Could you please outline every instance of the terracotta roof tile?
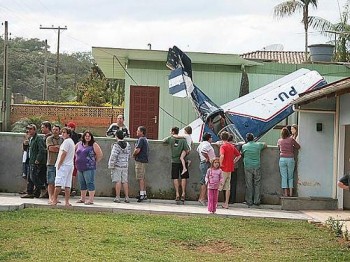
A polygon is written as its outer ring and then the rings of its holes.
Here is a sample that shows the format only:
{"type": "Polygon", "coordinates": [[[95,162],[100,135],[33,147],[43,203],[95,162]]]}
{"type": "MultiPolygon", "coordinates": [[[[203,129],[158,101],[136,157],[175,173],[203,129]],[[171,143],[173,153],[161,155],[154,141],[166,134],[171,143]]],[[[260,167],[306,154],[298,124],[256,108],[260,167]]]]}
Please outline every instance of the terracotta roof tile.
{"type": "Polygon", "coordinates": [[[266,62],[272,62],[288,64],[301,64],[305,62],[304,53],[305,52],[297,51],[254,51],[256,52],[252,52],[246,53],[241,55],[241,57],[248,60],[252,60],[266,62]]]}

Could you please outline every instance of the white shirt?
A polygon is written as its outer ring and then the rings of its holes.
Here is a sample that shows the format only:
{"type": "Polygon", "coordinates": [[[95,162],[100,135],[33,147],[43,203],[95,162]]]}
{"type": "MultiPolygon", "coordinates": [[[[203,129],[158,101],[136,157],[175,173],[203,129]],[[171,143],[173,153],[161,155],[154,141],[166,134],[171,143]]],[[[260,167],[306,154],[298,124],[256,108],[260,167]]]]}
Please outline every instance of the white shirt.
{"type": "Polygon", "coordinates": [[[191,136],[189,134],[185,134],[183,135],[186,140],[187,143],[189,147],[189,150],[191,150],[191,146],[193,141],[192,140],[191,136]]]}
{"type": "Polygon", "coordinates": [[[74,164],[75,145],[72,139],[70,138],[68,138],[64,140],[60,147],[59,153],[56,162],[55,166],[56,168],[61,158],[63,151],[64,151],[67,153],[62,165],[73,166],[74,164]]]}
{"type": "Polygon", "coordinates": [[[208,154],[210,160],[211,160],[215,158],[215,154],[214,149],[211,144],[207,141],[204,141],[200,143],[197,149],[198,154],[199,152],[200,160],[201,162],[206,160],[205,156],[202,154],[204,153],[208,154]]]}

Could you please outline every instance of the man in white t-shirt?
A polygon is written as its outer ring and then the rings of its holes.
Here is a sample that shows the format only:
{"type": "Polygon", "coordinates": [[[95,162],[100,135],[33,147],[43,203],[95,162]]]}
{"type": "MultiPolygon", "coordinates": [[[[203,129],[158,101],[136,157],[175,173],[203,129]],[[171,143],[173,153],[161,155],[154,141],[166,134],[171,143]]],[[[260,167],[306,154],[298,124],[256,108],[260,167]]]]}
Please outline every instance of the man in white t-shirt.
{"type": "Polygon", "coordinates": [[[59,152],[55,166],[56,167],[55,190],[53,198],[51,205],[57,205],[58,201],[58,196],[61,191],[61,188],[64,187],[65,189],[65,206],[72,206],[69,202],[71,185],[72,183],[72,177],[74,166],[74,162],[75,146],[74,142],[71,138],[71,132],[72,132],[69,128],[65,127],[60,131],[64,140],[60,147],[59,152]]]}
{"type": "Polygon", "coordinates": [[[205,178],[207,171],[210,166],[210,161],[215,158],[215,154],[214,149],[211,144],[212,140],[212,137],[210,133],[204,133],[203,136],[202,140],[203,140],[199,145],[197,149],[200,159],[200,165],[199,165],[201,177],[200,180],[200,193],[199,198],[198,200],[201,205],[206,205],[206,191],[205,178]]]}

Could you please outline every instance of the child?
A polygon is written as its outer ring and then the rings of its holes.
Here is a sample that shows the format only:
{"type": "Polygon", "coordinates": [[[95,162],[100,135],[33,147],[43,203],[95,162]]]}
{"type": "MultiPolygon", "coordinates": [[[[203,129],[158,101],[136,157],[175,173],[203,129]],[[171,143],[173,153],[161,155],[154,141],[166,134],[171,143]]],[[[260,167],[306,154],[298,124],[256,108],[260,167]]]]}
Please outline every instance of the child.
{"type": "Polygon", "coordinates": [[[207,170],[207,173],[205,179],[208,189],[208,211],[214,214],[216,211],[218,200],[218,193],[220,184],[222,188],[222,184],[224,180],[224,178],[222,174],[222,170],[220,168],[220,162],[219,158],[214,158],[211,163],[211,167],[207,170]]]}
{"type": "Polygon", "coordinates": [[[192,130],[191,126],[187,126],[184,128],[184,132],[186,132],[181,136],[177,136],[180,138],[185,138],[187,143],[189,147],[189,151],[182,151],[180,158],[182,165],[183,169],[182,170],[182,175],[187,172],[187,168],[188,167],[190,166],[191,162],[189,159],[187,162],[187,166],[186,168],[186,162],[185,158],[191,150],[191,148],[193,141],[191,137],[192,131],[192,130]]]}
{"type": "Polygon", "coordinates": [[[116,132],[117,142],[113,144],[108,164],[108,168],[111,169],[111,176],[112,180],[115,184],[116,197],[113,201],[116,203],[120,203],[120,197],[121,185],[123,184],[124,193],[125,197],[124,203],[130,203],[128,192],[128,163],[130,158],[131,152],[131,148],[129,143],[123,140],[124,138],[124,134],[122,130],[119,130],[116,132]]]}

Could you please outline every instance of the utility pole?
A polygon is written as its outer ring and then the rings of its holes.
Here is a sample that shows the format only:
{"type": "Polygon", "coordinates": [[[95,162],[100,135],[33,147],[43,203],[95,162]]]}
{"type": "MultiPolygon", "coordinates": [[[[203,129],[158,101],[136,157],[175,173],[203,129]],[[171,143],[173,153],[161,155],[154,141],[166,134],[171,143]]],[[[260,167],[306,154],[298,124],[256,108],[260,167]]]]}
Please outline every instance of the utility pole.
{"type": "Polygon", "coordinates": [[[2,122],[1,129],[3,131],[7,131],[8,124],[9,118],[9,114],[10,110],[9,109],[10,103],[10,99],[7,97],[11,98],[11,94],[10,90],[6,90],[8,89],[8,21],[5,21],[4,25],[5,27],[4,38],[4,42],[3,63],[3,86],[1,110],[1,118],[2,122]]]}
{"type": "Polygon", "coordinates": [[[60,39],[60,31],[63,30],[67,30],[67,26],[63,27],[57,26],[59,27],[53,27],[55,26],[49,27],[42,27],[40,24],[40,29],[51,29],[58,30],[58,35],[57,52],[57,59],[56,63],[55,78],[55,86],[57,90],[58,88],[58,76],[59,60],[59,55],[60,39]]]}
{"type": "Polygon", "coordinates": [[[47,38],[45,41],[45,53],[44,70],[44,79],[43,92],[42,96],[43,94],[43,101],[46,101],[47,99],[47,61],[48,57],[47,46],[47,38]]]}

